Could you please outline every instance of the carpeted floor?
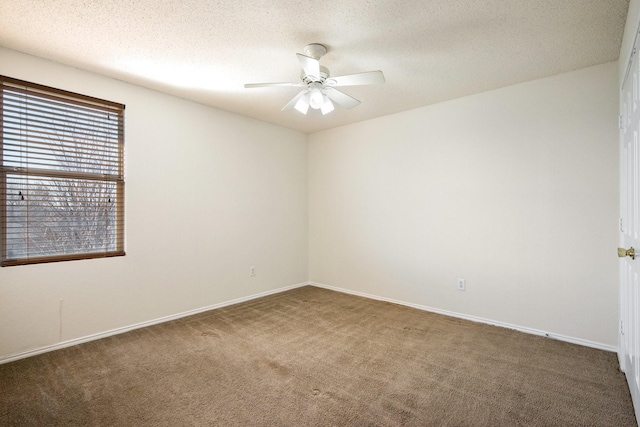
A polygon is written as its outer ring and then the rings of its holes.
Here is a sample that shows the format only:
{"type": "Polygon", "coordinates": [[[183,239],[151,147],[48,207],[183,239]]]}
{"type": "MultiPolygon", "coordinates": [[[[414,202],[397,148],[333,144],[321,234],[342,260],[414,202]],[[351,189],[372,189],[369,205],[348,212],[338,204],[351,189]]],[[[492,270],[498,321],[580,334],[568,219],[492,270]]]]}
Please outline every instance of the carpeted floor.
{"type": "Polygon", "coordinates": [[[535,336],[312,287],[302,288],[10,363],[0,366],[0,424],[8,426],[479,426],[633,426],[637,424],[623,374],[619,372],[615,354],[535,336]]]}

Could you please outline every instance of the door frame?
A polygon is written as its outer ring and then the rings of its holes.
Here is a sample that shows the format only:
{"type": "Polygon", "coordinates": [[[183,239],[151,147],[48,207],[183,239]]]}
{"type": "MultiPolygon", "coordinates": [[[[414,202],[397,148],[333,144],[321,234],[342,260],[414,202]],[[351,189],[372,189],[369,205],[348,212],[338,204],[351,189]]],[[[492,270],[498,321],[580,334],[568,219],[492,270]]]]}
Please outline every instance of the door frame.
{"type": "MultiPolygon", "coordinates": [[[[626,191],[625,181],[627,177],[627,167],[624,152],[625,145],[623,119],[627,120],[623,108],[625,100],[623,90],[628,79],[633,78],[632,65],[635,56],[640,54],[640,11],[636,8],[632,9],[630,4],[628,13],[634,14],[627,16],[627,27],[633,28],[631,47],[619,59],[620,63],[625,64],[624,73],[618,85],[619,129],[618,147],[619,151],[619,219],[619,245],[624,247],[625,239],[625,230],[628,225],[623,223],[625,205],[623,201],[628,202],[622,190],[626,191]],[[633,22],[633,27],[629,26],[630,22],[633,22]]],[[[620,369],[625,375],[631,396],[636,398],[637,402],[633,402],[636,419],[640,420],[640,390],[631,390],[631,380],[628,376],[628,367],[626,361],[625,345],[623,341],[625,332],[629,332],[630,326],[625,323],[629,321],[625,297],[623,280],[624,276],[622,269],[626,268],[624,263],[620,261],[618,281],[619,314],[618,321],[618,346],[617,353],[620,369]]],[[[640,211],[635,213],[640,216],[640,211]]]]}

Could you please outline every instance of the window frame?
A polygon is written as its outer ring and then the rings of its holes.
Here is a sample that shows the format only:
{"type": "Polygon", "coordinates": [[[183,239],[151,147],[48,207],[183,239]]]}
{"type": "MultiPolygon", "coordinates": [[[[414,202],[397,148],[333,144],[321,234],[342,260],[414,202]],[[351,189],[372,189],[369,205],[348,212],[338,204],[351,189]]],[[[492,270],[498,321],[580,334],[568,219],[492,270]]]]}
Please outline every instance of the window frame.
{"type": "MultiPolygon", "coordinates": [[[[89,96],[50,87],[0,75],[0,266],[4,267],[9,266],[110,257],[125,256],[125,217],[124,212],[125,196],[124,161],[124,113],[125,105],[89,96]],[[51,180],[66,179],[78,185],[81,181],[104,184],[101,189],[115,184],[114,216],[115,220],[114,250],[95,251],[49,255],[31,255],[29,249],[29,238],[25,238],[25,257],[8,258],[8,242],[10,234],[8,227],[8,209],[9,203],[8,178],[10,174],[25,180],[32,176],[36,176],[51,180]],[[116,173],[106,173],[65,170],[57,170],[52,168],[32,166],[28,161],[23,164],[27,167],[18,167],[9,164],[12,160],[5,160],[6,153],[13,153],[8,147],[10,142],[5,142],[5,91],[22,92],[27,96],[47,99],[49,101],[61,102],[67,106],[75,106],[79,112],[81,108],[102,112],[110,118],[113,113],[117,118],[117,131],[108,135],[117,138],[117,148],[110,147],[105,143],[104,150],[111,148],[112,152],[117,152],[116,173]]],[[[88,148],[91,144],[78,142],[74,139],[75,146],[87,150],[96,148],[88,148]]],[[[30,231],[28,208],[25,217],[25,229],[30,231]]],[[[31,147],[29,137],[25,137],[23,142],[27,150],[31,147]]],[[[56,135],[55,123],[46,129],[56,135]]],[[[55,150],[48,151],[44,156],[55,157],[55,150]]],[[[52,201],[58,201],[57,196],[46,193],[52,201]]],[[[104,225],[104,235],[110,235],[108,225],[104,225]]],[[[99,168],[99,161],[93,160],[97,163],[86,162],[99,168]]],[[[72,133],[72,138],[77,138],[78,129],[72,133]]],[[[69,152],[62,148],[63,156],[69,152]]],[[[82,212],[91,212],[87,209],[83,208],[82,212]]],[[[102,154],[101,160],[109,155],[102,154]]],[[[84,161],[76,153],[77,159],[84,161]]],[[[86,196],[93,193],[80,193],[86,196]]],[[[61,216],[55,219],[62,222],[61,216]]]]}

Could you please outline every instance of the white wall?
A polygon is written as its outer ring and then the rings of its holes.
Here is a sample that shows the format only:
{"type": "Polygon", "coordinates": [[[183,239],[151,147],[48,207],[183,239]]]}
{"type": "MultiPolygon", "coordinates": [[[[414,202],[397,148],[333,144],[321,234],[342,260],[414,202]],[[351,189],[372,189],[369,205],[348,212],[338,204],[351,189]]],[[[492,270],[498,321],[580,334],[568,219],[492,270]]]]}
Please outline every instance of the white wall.
{"type": "Polygon", "coordinates": [[[126,257],[0,268],[0,360],[19,353],[307,281],[548,332],[612,347],[617,343],[617,133],[617,63],[612,63],[476,95],[307,136],[302,134],[8,50],[0,49],[0,74],[126,103],[126,257]],[[467,279],[467,292],[455,291],[457,277],[467,279]],[[251,279],[247,268],[255,264],[259,275],[251,279]]]}
{"type": "Polygon", "coordinates": [[[0,48],[0,74],[115,101],[126,104],[126,257],[0,268],[0,358],[74,339],[307,281],[307,139],[306,135],[71,68],[0,48]],[[249,278],[249,268],[256,265],[258,275],[249,278]]]}
{"type": "Polygon", "coordinates": [[[617,95],[617,62],[602,65],[309,135],[309,275],[312,282],[550,333],[606,347],[617,346],[617,220],[618,216],[617,95]],[[467,279],[467,292],[456,291],[456,278],[467,279]]]}

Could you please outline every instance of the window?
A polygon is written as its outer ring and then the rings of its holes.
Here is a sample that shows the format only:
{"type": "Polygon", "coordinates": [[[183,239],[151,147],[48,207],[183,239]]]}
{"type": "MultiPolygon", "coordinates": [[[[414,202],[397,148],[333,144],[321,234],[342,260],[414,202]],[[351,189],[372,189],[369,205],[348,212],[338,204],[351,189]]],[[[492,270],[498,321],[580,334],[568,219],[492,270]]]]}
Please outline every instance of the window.
{"type": "Polygon", "coordinates": [[[1,89],[0,110],[1,137],[0,142],[0,265],[4,266],[124,255],[124,105],[0,76],[1,89]]]}

